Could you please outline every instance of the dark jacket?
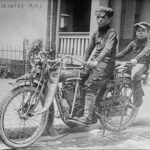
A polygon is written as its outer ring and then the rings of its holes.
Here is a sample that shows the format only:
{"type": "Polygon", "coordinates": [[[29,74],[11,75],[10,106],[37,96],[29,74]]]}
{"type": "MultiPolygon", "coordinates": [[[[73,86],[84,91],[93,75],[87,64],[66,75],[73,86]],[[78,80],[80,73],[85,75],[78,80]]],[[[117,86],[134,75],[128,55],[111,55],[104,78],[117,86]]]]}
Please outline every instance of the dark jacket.
{"type": "Polygon", "coordinates": [[[104,59],[104,58],[113,60],[115,59],[116,51],[116,47],[118,42],[117,38],[117,34],[116,34],[115,30],[108,25],[104,27],[99,29],[95,32],[93,34],[91,37],[89,44],[84,54],[84,60],[86,61],[90,58],[99,62],[104,59]]]}
{"type": "Polygon", "coordinates": [[[146,38],[147,39],[139,40],[137,39],[129,43],[129,45],[123,50],[116,55],[116,59],[122,58],[123,57],[130,53],[131,53],[131,59],[135,59],[139,62],[137,63],[147,64],[149,63],[150,55],[149,57],[150,53],[150,41],[146,38]]]}

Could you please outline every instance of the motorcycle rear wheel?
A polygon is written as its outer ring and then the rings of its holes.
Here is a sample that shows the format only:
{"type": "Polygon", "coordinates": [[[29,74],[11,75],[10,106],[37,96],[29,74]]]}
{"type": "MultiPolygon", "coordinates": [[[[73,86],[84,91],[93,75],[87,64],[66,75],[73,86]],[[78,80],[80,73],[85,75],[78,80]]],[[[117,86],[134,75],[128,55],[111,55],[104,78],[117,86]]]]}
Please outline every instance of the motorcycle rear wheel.
{"type": "MultiPolygon", "coordinates": [[[[132,89],[130,86],[126,87],[122,86],[120,90],[123,94],[122,95],[123,98],[128,98],[128,104],[122,105],[120,112],[120,115],[108,116],[110,115],[109,112],[104,115],[104,117],[100,117],[99,119],[101,124],[102,124],[102,126],[108,130],[113,132],[117,132],[123,130],[124,130],[132,124],[138,113],[139,109],[140,108],[135,107],[134,104],[133,100],[133,96],[129,98],[130,93],[131,95],[132,89]]],[[[126,99],[124,102],[126,103],[126,99]]]]}
{"type": "MultiPolygon", "coordinates": [[[[21,87],[11,90],[7,96],[2,101],[0,105],[0,135],[1,139],[8,147],[15,148],[23,148],[27,147],[37,140],[42,134],[47,124],[49,115],[49,110],[39,115],[34,116],[28,115],[24,116],[25,113],[22,111],[25,111],[28,107],[28,103],[27,105],[28,98],[31,98],[36,90],[36,88],[35,87],[25,86],[21,86],[21,87]]],[[[39,102],[33,110],[33,111],[37,111],[43,107],[43,101],[44,103],[43,97],[41,97],[39,102]]],[[[36,99],[38,95],[38,91],[34,98],[36,99]]]]}

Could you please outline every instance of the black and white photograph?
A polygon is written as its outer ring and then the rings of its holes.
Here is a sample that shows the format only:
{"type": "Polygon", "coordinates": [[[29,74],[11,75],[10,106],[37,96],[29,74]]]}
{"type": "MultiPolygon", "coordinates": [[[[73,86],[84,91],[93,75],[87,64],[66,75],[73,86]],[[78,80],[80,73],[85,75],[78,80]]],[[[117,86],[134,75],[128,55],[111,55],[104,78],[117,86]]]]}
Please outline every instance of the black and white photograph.
{"type": "Polygon", "coordinates": [[[150,150],[150,65],[150,0],[0,0],[0,150],[100,150],[104,149],[109,150],[140,150],[150,150]]]}

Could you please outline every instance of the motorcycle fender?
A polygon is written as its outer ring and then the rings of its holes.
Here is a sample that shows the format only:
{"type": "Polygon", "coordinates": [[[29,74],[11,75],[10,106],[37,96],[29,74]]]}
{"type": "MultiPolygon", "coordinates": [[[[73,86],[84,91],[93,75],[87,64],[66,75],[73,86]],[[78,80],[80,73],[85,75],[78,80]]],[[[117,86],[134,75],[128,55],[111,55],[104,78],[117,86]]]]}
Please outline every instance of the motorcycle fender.
{"type": "Polygon", "coordinates": [[[25,87],[30,87],[30,85],[19,85],[17,86],[11,90],[11,92],[15,91],[20,88],[25,87]]]}

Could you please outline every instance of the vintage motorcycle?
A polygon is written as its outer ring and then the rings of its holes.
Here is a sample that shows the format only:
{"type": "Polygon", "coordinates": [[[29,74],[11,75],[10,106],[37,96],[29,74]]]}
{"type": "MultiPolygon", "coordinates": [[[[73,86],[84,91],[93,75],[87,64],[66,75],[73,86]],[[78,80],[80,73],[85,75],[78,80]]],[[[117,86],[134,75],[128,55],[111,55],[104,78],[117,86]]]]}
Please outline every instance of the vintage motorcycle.
{"type": "MultiPolygon", "coordinates": [[[[15,86],[2,101],[0,105],[0,136],[2,141],[8,146],[12,148],[20,148],[27,147],[37,140],[42,134],[45,128],[51,128],[53,124],[55,112],[54,101],[55,99],[61,118],[66,125],[71,128],[80,126],[81,124],[75,123],[73,117],[79,117],[83,115],[84,105],[84,95],[85,97],[84,85],[81,81],[80,74],[81,70],[86,66],[86,63],[72,56],[67,55],[59,59],[51,60],[45,57],[45,60],[38,59],[37,63],[38,69],[32,73],[25,75],[21,77],[16,81],[15,86]],[[74,59],[77,63],[77,60],[82,65],[68,65],[64,63],[67,58],[74,59]]],[[[101,90],[99,92],[96,102],[94,111],[94,115],[97,120],[99,120],[103,128],[111,131],[116,132],[126,129],[132,122],[136,116],[138,112],[138,108],[135,107],[132,96],[132,81],[130,75],[126,74],[125,70],[127,69],[126,65],[117,65],[115,68],[114,73],[107,82],[106,86],[101,90]]]]}

